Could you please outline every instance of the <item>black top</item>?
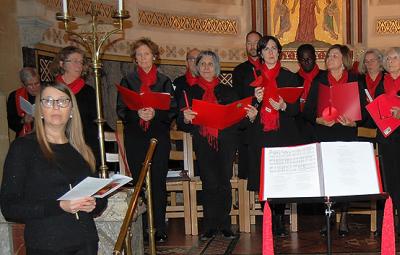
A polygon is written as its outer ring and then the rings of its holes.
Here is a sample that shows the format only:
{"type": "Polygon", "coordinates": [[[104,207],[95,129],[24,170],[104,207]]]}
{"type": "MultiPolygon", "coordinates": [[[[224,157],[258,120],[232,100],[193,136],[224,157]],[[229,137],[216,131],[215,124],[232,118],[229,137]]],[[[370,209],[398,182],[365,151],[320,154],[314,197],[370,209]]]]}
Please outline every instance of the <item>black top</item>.
{"type": "MultiPolygon", "coordinates": [[[[315,125],[315,129],[316,139],[318,142],[339,141],[353,141],[357,140],[357,127],[352,127],[344,126],[339,123],[335,123],[332,127],[329,127],[322,125],[316,123],[317,114],[318,98],[318,94],[320,83],[323,86],[330,86],[328,79],[328,71],[321,71],[314,80],[310,89],[307,101],[305,105],[303,114],[307,120],[315,125]]],[[[364,92],[361,86],[359,86],[360,103],[362,119],[361,121],[357,121],[357,126],[362,125],[367,113],[365,108],[366,102],[366,97],[364,92]]],[[[356,74],[349,72],[347,82],[357,82],[358,78],[356,74]]]]}
{"type": "Polygon", "coordinates": [[[86,143],[90,146],[96,158],[97,165],[101,164],[99,161],[100,156],[98,136],[98,129],[97,125],[95,121],[97,117],[96,100],[96,96],[94,88],[86,84],[75,96],[77,101],[82,122],[83,130],[86,143]]]}
{"type": "MultiPolygon", "coordinates": [[[[117,113],[120,119],[124,121],[125,127],[124,125],[125,130],[129,130],[131,134],[132,133],[136,133],[138,135],[145,135],[149,137],[157,137],[162,136],[169,135],[170,124],[173,117],[176,111],[176,103],[173,97],[171,99],[171,110],[155,110],[155,114],[154,118],[150,122],[149,129],[145,133],[140,125],[140,118],[137,111],[129,110],[118,93],[117,104],[117,113]]],[[[150,88],[152,92],[156,92],[169,93],[173,96],[173,91],[172,84],[169,78],[157,71],[157,79],[156,83],[152,86],[150,88]]],[[[138,74],[136,70],[129,74],[121,80],[121,86],[125,87],[138,93],[140,92],[141,82],[138,74]]]]}
{"type": "MultiPolygon", "coordinates": [[[[299,100],[293,104],[287,103],[287,107],[285,111],[279,111],[279,127],[277,130],[269,131],[267,132],[263,131],[263,126],[260,120],[260,111],[263,111],[261,102],[258,108],[259,112],[254,122],[253,129],[252,143],[258,147],[264,147],[266,146],[271,147],[288,146],[298,144],[300,143],[300,137],[298,129],[296,123],[295,118],[299,112],[299,100]]],[[[278,88],[285,87],[297,87],[301,84],[298,76],[285,68],[281,68],[278,75],[276,79],[277,85],[278,88]]]]}
{"type": "MultiPolygon", "coordinates": [[[[232,74],[232,85],[240,99],[245,98],[250,96],[254,96],[254,91],[255,87],[249,86],[251,82],[253,82],[255,79],[253,71],[254,66],[248,61],[246,61],[236,66],[232,74]]],[[[258,76],[260,75],[260,71],[256,72],[258,76]]]]}
{"type": "Polygon", "coordinates": [[[69,185],[74,186],[92,173],[89,166],[79,153],[69,144],[51,144],[54,154],[54,161],[48,161],[44,156],[33,133],[23,137],[18,138],[12,143],[6,158],[4,168],[4,174],[1,189],[1,209],[5,218],[10,221],[25,223],[25,242],[27,247],[31,248],[57,251],[72,247],[79,246],[89,241],[98,241],[97,231],[92,216],[99,214],[107,205],[107,199],[96,199],[96,209],[91,213],[79,212],[80,220],[76,219],[74,214],[68,213],[62,210],[57,199],[69,190],[69,185]]]}
{"type": "Polygon", "coordinates": [[[183,91],[185,91],[187,90],[189,86],[186,80],[186,79],[185,75],[184,75],[177,77],[173,82],[174,87],[175,85],[174,96],[176,102],[180,102],[180,100],[183,95],[183,91]]]}
{"type": "MultiPolygon", "coordinates": [[[[22,120],[22,118],[18,115],[16,103],[16,89],[15,91],[11,92],[7,100],[7,116],[8,124],[9,128],[13,130],[16,133],[17,137],[23,127],[22,120]]],[[[33,96],[28,93],[28,101],[32,104],[36,103],[35,102],[35,96],[33,96]]]]}

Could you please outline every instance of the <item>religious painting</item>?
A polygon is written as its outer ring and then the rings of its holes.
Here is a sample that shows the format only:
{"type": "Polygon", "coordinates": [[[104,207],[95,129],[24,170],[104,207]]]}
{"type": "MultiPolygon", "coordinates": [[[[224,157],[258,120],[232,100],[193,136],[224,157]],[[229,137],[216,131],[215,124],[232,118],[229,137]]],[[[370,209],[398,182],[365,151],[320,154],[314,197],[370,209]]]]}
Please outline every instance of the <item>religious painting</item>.
{"type": "Polygon", "coordinates": [[[300,44],[309,43],[313,44],[317,48],[325,48],[337,43],[344,44],[345,25],[344,18],[345,0],[271,0],[270,8],[270,34],[276,36],[285,47],[292,48],[297,48],[300,44]]]}

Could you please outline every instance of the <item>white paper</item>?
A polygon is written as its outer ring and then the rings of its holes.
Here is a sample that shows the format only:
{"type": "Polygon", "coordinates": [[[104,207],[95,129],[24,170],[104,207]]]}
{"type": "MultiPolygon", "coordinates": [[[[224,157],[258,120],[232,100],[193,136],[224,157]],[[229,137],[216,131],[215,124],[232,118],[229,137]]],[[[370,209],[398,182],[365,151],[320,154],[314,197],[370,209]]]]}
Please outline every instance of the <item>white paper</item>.
{"type": "Polygon", "coordinates": [[[321,143],[321,153],[323,161],[323,168],[325,184],[325,196],[347,196],[358,195],[375,194],[379,193],[379,184],[374,153],[373,144],[366,142],[330,142],[328,143],[321,143]]]}
{"type": "Polygon", "coordinates": [[[33,105],[28,101],[27,100],[20,96],[20,106],[23,111],[27,114],[33,116],[34,114],[35,105],[33,103],[33,105]]]}
{"type": "Polygon", "coordinates": [[[376,165],[374,152],[372,144],[367,142],[326,142],[319,144],[312,144],[290,147],[264,148],[263,162],[263,191],[261,199],[274,198],[319,197],[326,196],[346,196],[380,194],[378,175],[376,165]]]}
{"type": "Polygon", "coordinates": [[[72,200],[87,196],[92,196],[98,198],[102,198],[106,196],[127,183],[133,178],[118,174],[114,174],[111,178],[104,179],[102,178],[88,177],[83,180],[69,191],[59,198],[57,200],[72,200]]]}
{"type": "Polygon", "coordinates": [[[174,178],[181,177],[181,175],[182,171],[180,170],[172,171],[174,170],[169,170],[167,173],[167,178],[174,178]]]}
{"type": "Polygon", "coordinates": [[[289,197],[312,197],[320,193],[320,184],[318,171],[317,148],[316,144],[309,144],[309,145],[289,147],[285,147],[269,148],[265,150],[264,167],[264,197],[270,198],[289,197]]]}

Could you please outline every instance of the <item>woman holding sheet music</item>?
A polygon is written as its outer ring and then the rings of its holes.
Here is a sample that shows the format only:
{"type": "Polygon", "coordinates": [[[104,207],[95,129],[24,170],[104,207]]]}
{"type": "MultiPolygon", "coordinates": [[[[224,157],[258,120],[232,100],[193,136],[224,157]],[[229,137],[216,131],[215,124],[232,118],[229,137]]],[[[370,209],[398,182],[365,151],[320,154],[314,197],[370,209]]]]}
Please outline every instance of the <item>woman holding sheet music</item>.
{"type": "MultiPolygon", "coordinates": [[[[382,158],[382,166],[385,192],[386,190],[393,199],[394,208],[399,212],[400,208],[400,190],[399,186],[400,180],[400,161],[399,157],[400,145],[400,129],[396,129],[395,131],[385,138],[383,134],[378,130],[377,140],[379,145],[379,152],[382,158]]],[[[387,72],[384,76],[384,80],[383,84],[379,85],[376,91],[376,97],[382,94],[398,97],[400,93],[400,47],[396,47],[388,50],[384,58],[384,65],[387,72]]],[[[400,119],[400,107],[393,107],[391,110],[392,116],[397,119],[400,119]]],[[[400,234],[400,224],[397,225],[397,233],[400,234]]]]}
{"type": "MultiPolygon", "coordinates": [[[[288,87],[297,87],[301,86],[301,82],[298,76],[281,66],[280,59],[282,47],[278,39],[272,36],[264,36],[258,41],[257,52],[262,65],[260,66],[262,83],[255,90],[255,96],[257,100],[258,113],[252,127],[253,133],[249,147],[251,152],[250,164],[248,182],[248,189],[252,191],[258,191],[260,182],[260,166],[261,152],[263,147],[272,147],[289,146],[298,144],[300,140],[300,136],[296,124],[295,117],[299,112],[299,99],[294,103],[288,103],[284,101],[282,97],[277,94],[277,88],[288,87]]],[[[283,220],[284,208],[284,204],[274,205],[273,230],[275,234],[282,236],[287,235],[283,220]]]]}
{"type": "MultiPolygon", "coordinates": [[[[232,87],[221,84],[218,79],[220,71],[220,65],[218,56],[213,51],[201,51],[196,60],[196,64],[198,75],[198,80],[194,85],[190,86],[184,94],[186,98],[182,98],[179,105],[182,110],[178,118],[178,125],[181,130],[192,133],[194,141],[197,145],[196,153],[200,171],[200,177],[203,185],[204,231],[201,237],[202,240],[206,240],[215,236],[220,230],[225,238],[234,238],[234,234],[231,229],[231,220],[229,216],[232,202],[231,187],[230,180],[232,176],[232,171],[234,156],[237,148],[238,138],[238,124],[232,126],[221,130],[205,126],[192,125],[192,120],[196,117],[196,113],[189,108],[193,99],[202,100],[208,102],[226,105],[239,99],[232,87]]],[[[248,117],[254,119],[256,111],[255,107],[248,106],[248,117]]]]}
{"type": "MultiPolygon", "coordinates": [[[[304,115],[309,121],[315,125],[315,134],[317,142],[338,141],[357,141],[357,127],[365,117],[366,112],[365,110],[366,100],[365,93],[358,84],[356,90],[358,90],[361,112],[361,120],[356,121],[344,115],[334,115],[335,108],[331,107],[328,112],[325,108],[320,117],[317,112],[319,101],[321,97],[319,90],[324,86],[331,88],[335,86],[345,84],[351,82],[357,82],[357,76],[349,71],[352,66],[352,62],[349,49],[347,46],[337,44],[332,46],[328,49],[325,61],[327,71],[321,71],[320,73],[313,82],[310,90],[308,99],[305,105],[304,111],[304,115]]],[[[349,232],[346,219],[347,213],[345,212],[341,214],[341,218],[339,230],[340,235],[344,236],[349,232]]],[[[324,228],[321,233],[325,235],[324,228]]],[[[344,206],[343,211],[346,211],[346,206],[344,206]]]]}
{"type": "MultiPolygon", "coordinates": [[[[158,110],[151,107],[143,108],[136,111],[130,110],[123,101],[121,95],[118,93],[117,106],[117,113],[120,119],[124,121],[125,148],[129,166],[134,182],[138,180],[139,175],[151,138],[156,138],[158,142],[153,158],[151,168],[151,180],[153,193],[154,219],[156,230],[155,240],[162,242],[167,239],[165,219],[166,207],[166,180],[168,169],[168,163],[170,147],[170,142],[169,133],[171,121],[176,105],[174,100],[171,100],[171,110],[158,110]]],[[[147,38],[143,38],[134,42],[131,55],[137,65],[134,70],[123,78],[120,85],[125,87],[138,93],[153,92],[161,92],[171,94],[173,91],[172,84],[169,78],[158,71],[155,62],[159,57],[159,51],[158,47],[154,42],[147,38]]]]}
{"type": "Polygon", "coordinates": [[[35,132],[24,137],[17,138],[12,144],[7,155],[4,167],[4,174],[1,189],[1,210],[7,220],[25,223],[25,242],[27,255],[68,254],[83,254],[96,255],[98,248],[98,236],[93,217],[99,214],[106,206],[107,200],[87,197],[69,201],[56,201],[71,188],[87,177],[93,175],[95,168],[95,161],[92,151],[85,143],[82,132],[82,126],[76,100],[71,90],[63,84],[56,84],[43,86],[36,98],[35,119],[35,132]]]}

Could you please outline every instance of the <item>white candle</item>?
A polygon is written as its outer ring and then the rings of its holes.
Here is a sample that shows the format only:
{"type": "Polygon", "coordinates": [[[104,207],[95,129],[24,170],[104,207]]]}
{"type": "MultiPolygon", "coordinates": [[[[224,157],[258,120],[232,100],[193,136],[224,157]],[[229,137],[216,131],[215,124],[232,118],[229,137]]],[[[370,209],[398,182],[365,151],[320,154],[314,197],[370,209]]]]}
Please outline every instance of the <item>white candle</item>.
{"type": "Polygon", "coordinates": [[[123,8],[123,0],[117,0],[118,2],[118,12],[122,12],[123,8]]]}
{"type": "Polygon", "coordinates": [[[67,0],[63,0],[63,12],[64,14],[68,14],[68,4],[67,0]]]}

